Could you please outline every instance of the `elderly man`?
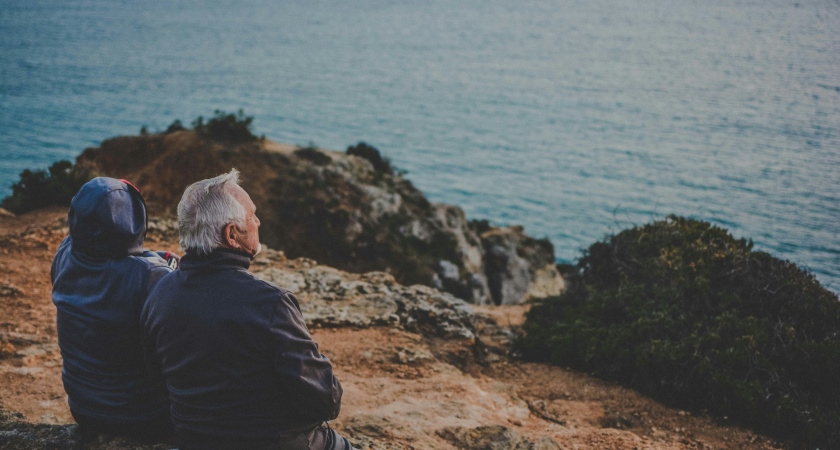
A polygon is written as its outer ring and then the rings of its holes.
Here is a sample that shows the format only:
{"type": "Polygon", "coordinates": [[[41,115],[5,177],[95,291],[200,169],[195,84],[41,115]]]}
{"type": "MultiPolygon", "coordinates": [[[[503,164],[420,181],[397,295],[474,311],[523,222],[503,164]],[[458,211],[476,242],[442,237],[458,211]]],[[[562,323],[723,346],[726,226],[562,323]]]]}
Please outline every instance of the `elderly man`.
{"type": "Polygon", "coordinates": [[[250,262],[260,249],[256,208],[249,196],[238,184],[238,172],[234,169],[230,173],[195,183],[187,188],[178,206],[178,216],[181,246],[186,251],[179,270],[163,278],[150,295],[142,314],[148,348],[159,362],[170,394],[176,442],[181,448],[351,449],[350,443],[323,423],[338,416],[342,390],[328,359],[319,352],[304,323],[297,300],[292,293],[255,277],[248,269],[250,262]]]}
{"type": "Polygon", "coordinates": [[[52,298],[57,310],[58,340],[64,362],[62,376],[72,415],[80,425],[85,437],[99,433],[122,435],[146,442],[152,442],[168,438],[172,432],[169,400],[160,372],[147,370],[142,343],[142,331],[139,320],[140,311],[152,287],[175,266],[157,254],[143,249],[147,219],[145,205],[139,191],[127,181],[101,177],[87,182],[73,198],[68,215],[69,235],[61,244],[52,263],[51,274],[53,286],[52,298]]]}

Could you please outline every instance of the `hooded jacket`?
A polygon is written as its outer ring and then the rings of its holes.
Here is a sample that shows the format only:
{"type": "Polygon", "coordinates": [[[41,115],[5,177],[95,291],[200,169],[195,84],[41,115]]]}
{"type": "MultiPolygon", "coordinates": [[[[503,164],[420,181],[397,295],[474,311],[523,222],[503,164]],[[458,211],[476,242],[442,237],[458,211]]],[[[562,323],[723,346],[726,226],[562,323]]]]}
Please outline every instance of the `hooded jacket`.
{"type": "Polygon", "coordinates": [[[111,178],[95,178],[84,185],[72,200],[68,216],[70,232],[58,249],[51,268],[53,288],[52,299],[57,309],[57,328],[59,345],[64,362],[62,377],[72,414],[105,423],[129,425],[159,418],[170,410],[164,383],[159,373],[150,373],[145,364],[140,321],[140,312],[149,291],[163,276],[171,271],[165,260],[155,253],[143,250],[147,221],[145,206],[139,192],[130,184],[111,178]]]}
{"type": "Polygon", "coordinates": [[[147,359],[159,361],[170,392],[176,444],[182,448],[275,448],[282,438],[309,432],[326,420],[331,420],[339,414],[342,389],[332,370],[331,362],[318,351],[318,345],[310,336],[295,296],[290,292],[257,278],[249,270],[250,256],[232,250],[218,249],[206,255],[196,255],[189,252],[181,259],[180,269],[164,277],[150,294],[142,314],[148,351],[155,353],[147,359]]]}

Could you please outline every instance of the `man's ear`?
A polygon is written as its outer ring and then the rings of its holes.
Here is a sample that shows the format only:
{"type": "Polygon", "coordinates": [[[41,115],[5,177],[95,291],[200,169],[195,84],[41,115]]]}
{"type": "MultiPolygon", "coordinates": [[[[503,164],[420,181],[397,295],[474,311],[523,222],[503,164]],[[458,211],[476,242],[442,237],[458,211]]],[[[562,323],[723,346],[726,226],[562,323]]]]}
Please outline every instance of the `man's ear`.
{"type": "Polygon", "coordinates": [[[237,232],[238,232],[234,224],[231,223],[225,226],[223,230],[223,241],[227,247],[234,249],[239,249],[240,247],[239,243],[236,240],[237,232]]]}

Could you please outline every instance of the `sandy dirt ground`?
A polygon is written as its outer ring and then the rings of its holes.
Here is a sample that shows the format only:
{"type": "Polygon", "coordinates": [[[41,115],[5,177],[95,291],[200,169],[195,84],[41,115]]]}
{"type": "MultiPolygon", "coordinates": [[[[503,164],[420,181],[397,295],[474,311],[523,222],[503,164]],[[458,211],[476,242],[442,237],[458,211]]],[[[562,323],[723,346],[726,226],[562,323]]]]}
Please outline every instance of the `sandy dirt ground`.
{"type": "MultiPolygon", "coordinates": [[[[500,351],[488,352],[471,340],[446,340],[388,327],[363,328],[315,328],[311,330],[323,353],[329,356],[345,389],[341,415],[332,425],[362,448],[384,449],[519,448],[680,449],[743,448],[766,449],[781,448],[779,444],[763,436],[706,415],[669,408],[634,391],[559,367],[516,361],[500,351]]],[[[72,423],[61,381],[62,360],[57,343],[54,308],[50,298],[50,263],[58,246],[67,233],[66,208],[51,208],[14,217],[0,215],[0,408],[24,414],[30,422],[50,424],[72,423]]],[[[522,324],[526,306],[498,307],[482,306],[475,310],[494,319],[499,325],[516,327],[522,324]]],[[[178,250],[176,239],[150,232],[146,247],[155,250],[178,250]]]]}

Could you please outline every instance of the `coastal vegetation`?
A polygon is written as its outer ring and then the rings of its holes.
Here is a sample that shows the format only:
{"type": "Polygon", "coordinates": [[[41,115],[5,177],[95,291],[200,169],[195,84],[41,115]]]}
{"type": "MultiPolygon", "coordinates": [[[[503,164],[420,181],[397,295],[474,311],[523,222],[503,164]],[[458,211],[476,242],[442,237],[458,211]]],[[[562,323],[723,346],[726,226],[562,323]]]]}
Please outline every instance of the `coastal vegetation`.
{"type": "Polygon", "coordinates": [[[527,316],[525,335],[518,343],[518,350],[526,359],[548,361],[626,384],[669,404],[730,418],[777,437],[812,447],[840,448],[840,307],[837,296],[821,286],[810,273],[766,253],[753,250],[753,242],[734,238],[725,230],[705,222],[672,216],[664,220],[628,229],[590,246],[574,267],[566,267],[567,291],[559,296],[538,300],[527,316]]]}
{"type": "MultiPolygon", "coordinates": [[[[240,108],[236,114],[231,113],[227,113],[221,110],[215,110],[214,115],[205,122],[203,116],[199,116],[192,124],[194,130],[200,135],[221,141],[236,142],[236,143],[254,141],[259,138],[251,132],[251,125],[253,120],[253,116],[245,116],[243,110],[240,108]]],[[[180,121],[176,119],[167,129],[167,133],[184,129],[180,121]]]]}
{"type": "Polygon", "coordinates": [[[186,129],[181,121],[182,120],[177,119],[175,120],[174,120],[172,124],[170,124],[164,132],[166,134],[175,133],[173,132],[181,131],[186,129]]]}
{"type": "Polygon", "coordinates": [[[385,157],[383,157],[378,149],[364,142],[360,142],[354,146],[348,146],[345,152],[349,155],[358,156],[369,161],[373,166],[375,171],[393,175],[394,170],[389,159],[385,157]]]}
{"type": "Polygon", "coordinates": [[[52,164],[47,170],[35,170],[25,169],[20,175],[20,181],[12,185],[12,194],[4,198],[0,204],[4,208],[17,214],[53,205],[69,205],[73,197],[83,184],[89,180],[90,176],[83,170],[76,168],[70,161],[62,160],[52,164]]]}

